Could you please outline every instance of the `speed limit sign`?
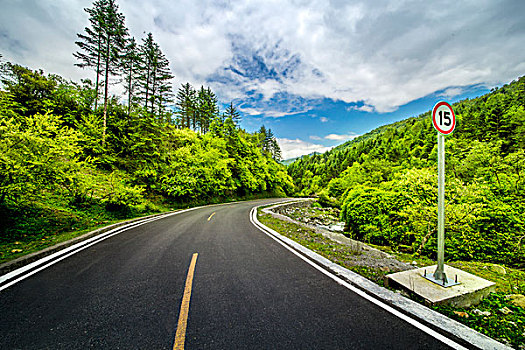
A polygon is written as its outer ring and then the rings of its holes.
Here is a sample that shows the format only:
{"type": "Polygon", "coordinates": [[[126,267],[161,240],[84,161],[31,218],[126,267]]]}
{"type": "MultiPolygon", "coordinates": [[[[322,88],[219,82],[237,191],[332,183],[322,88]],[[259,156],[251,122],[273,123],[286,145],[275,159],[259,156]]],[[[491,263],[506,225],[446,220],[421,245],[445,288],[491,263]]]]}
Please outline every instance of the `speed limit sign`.
{"type": "Polygon", "coordinates": [[[454,112],[450,104],[444,101],[439,101],[434,107],[432,111],[432,119],[434,128],[441,134],[446,135],[452,133],[455,128],[456,120],[454,112]]]}

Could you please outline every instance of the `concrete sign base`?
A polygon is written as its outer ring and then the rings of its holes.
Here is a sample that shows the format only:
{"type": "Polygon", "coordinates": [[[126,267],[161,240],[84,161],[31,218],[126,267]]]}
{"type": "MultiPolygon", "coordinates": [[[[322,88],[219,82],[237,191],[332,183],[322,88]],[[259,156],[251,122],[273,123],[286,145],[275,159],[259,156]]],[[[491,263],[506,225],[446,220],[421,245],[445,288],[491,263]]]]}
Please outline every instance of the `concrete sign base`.
{"type": "Polygon", "coordinates": [[[430,305],[439,304],[451,305],[457,307],[467,307],[478,303],[491,292],[495,292],[496,288],[495,283],[458,269],[445,265],[444,267],[445,273],[453,281],[457,278],[457,284],[450,286],[444,287],[425,278],[425,271],[427,275],[436,270],[436,265],[395,273],[386,276],[386,284],[391,287],[396,288],[401,288],[422,298],[430,305]]]}

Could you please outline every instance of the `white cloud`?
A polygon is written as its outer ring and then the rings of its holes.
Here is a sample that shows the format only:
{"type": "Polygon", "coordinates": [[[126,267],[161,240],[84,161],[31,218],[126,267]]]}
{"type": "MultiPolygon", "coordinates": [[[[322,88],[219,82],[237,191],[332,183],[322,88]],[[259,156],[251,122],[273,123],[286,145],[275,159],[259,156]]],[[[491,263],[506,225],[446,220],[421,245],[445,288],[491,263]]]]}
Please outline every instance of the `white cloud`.
{"type": "Polygon", "coordinates": [[[299,139],[278,138],[277,141],[281,149],[283,159],[287,159],[294,158],[304,155],[310,154],[314,152],[323,153],[331,149],[333,147],[329,147],[304,141],[299,139]]]}
{"type": "Polygon", "coordinates": [[[344,141],[353,139],[359,136],[361,136],[354,133],[349,133],[351,134],[330,134],[324,137],[328,140],[340,141],[344,141]]]}
{"type": "Polygon", "coordinates": [[[310,135],[309,138],[313,140],[318,140],[316,141],[322,140],[322,138],[316,135],[310,135]]]}
{"type": "Polygon", "coordinates": [[[452,87],[447,89],[442,93],[440,95],[441,97],[448,98],[452,98],[456,96],[461,95],[464,91],[464,89],[456,87],[452,87]]]}
{"type": "Polygon", "coordinates": [[[355,110],[360,111],[370,113],[374,112],[374,107],[369,105],[364,104],[364,105],[357,107],[359,106],[351,106],[346,109],[349,111],[355,110]]]}
{"type": "Polygon", "coordinates": [[[320,117],[320,121],[324,123],[328,122],[330,120],[326,117],[320,117]]]}
{"type": "MultiPolygon", "coordinates": [[[[385,0],[376,1],[278,0],[222,1],[120,0],[119,4],[131,33],[139,40],[150,30],[171,62],[175,88],[188,80],[195,86],[209,83],[222,100],[246,99],[249,94],[255,101],[250,107],[273,116],[284,116],[306,110],[312,99],[326,98],[351,103],[363,103],[359,110],[385,112],[437,91],[445,91],[446,96],[453,96],[463,87],[475,84],[491,86],[507,82],[525,74],[524,25],[525,2],[520,0],[493,1],[487,0],[449,2],[445,5],[435,2],[409,0],[396,2],[385,0]],[[303,97],[296,103],[279,107],[265,104],[279,94],[303,97]],[[228,69],[249,59],[253,63],[243,76],[228,69]]],[[[81,9],[92,6],[92,0],[28,0],[24,1],[3,1],[0,13],[0,50],[5,59],[75,79],[93,76],[92,72],[74,67],[75,33],[80,33],[88,23],[87,14],[81,9]]]]}

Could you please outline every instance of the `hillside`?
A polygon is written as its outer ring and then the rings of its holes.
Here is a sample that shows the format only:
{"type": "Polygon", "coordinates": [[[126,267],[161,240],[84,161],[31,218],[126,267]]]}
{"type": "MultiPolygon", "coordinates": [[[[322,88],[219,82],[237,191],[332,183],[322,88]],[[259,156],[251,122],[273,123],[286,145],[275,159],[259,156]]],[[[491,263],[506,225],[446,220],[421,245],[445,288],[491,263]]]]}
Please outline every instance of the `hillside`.
{"type": "MultiPolygon", "coordinates": [[[[288,173],[293,177],[299,195],[319,195],[322,203],[339,206],[351,236],[372,243],[391,246],[395,249],[431,256],[435,255],[435,236],[437,192],[437,142],[429,111],[415,118],[411,118],[379,128],[321,155],[301,158],[288,167],[288,173]]],[[[525,76],[483,96],[459,102],[453,105],[457,118],[456,131],[446,139],[447,213],[447,255],[456,259],[477,260],[503,263],[525,267],[525,241],[523,236],[525,219],[525,76]]]]}
{"type": "Polygon", "coordinates": [[[132,109],[112,98],[106,107],[93,107],[95,93],[92,85],[85,80],[81,84],[5,62],[2,66],[2,89],[0,93],[0,247],[0,262],[27,252],[25,246],[38,242],[40,246],[52,245],[62,233],[87,229],[113,221],[159,211],[199,204],[262,196],[284,196],[294,189],[284,167],[272,158],[272,154],[264,149],[265,135],[258,133],[250,134],[239,128],[231,116],[220,114],[216,102],[206,116],[209,123],[205,128],[191,129],[180,122],[181,118],[166,109],[154,113],[135,104],[132,109]]]}

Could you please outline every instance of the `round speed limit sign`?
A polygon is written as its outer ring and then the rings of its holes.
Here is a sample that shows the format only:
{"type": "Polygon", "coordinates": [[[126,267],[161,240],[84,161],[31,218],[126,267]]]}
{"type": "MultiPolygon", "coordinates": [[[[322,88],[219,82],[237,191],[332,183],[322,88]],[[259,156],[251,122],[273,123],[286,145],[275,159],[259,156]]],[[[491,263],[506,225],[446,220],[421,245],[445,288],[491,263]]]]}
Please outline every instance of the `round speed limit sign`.
{"type": "Polygon", "coordinates": [[[455,130],[456,120],[455,115],[451,105],[444,101],[439,101],[434,107],[432,111],[432,119],[434,128],[440,133],[444,135],[447,135],[453,132],[454,128],[455,130]]]}

